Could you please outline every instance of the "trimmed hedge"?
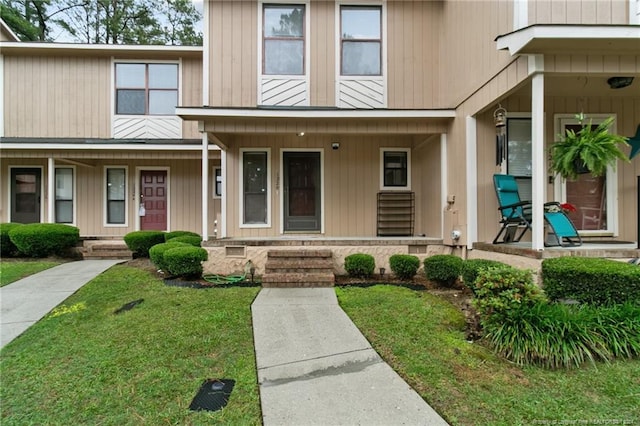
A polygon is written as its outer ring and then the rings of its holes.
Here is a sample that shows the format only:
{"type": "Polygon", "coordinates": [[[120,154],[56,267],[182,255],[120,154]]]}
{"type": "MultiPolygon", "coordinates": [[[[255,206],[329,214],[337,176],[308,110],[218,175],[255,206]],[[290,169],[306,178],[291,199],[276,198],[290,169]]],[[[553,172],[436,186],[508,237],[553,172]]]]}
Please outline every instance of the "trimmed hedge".
{"type": "Polygon", "coordinates": [[[423,260],[426,278],[448,287],[452,286],[460,276],[462,270],[463,260],[457,256],[445,254],[434,255],[423,260]]]}
{"type": "Polygon", "coordinates": [[[163,261],[169,273],[174,276],[183,276],[188,277],[201,276],[203,270],[202,266],[202,262],[207,260],[208,254],[205,249],[191,246],[186,246],[168,249],[164,254],[164,259],[163,261]]]}
{"type": "Polygon", "coordinates": [[[15,245],[11,240],[9,234],[10,231],[15,228],[24,224],[18,223],[0,223],[0,256],[5,257],[17,256],[19,252],[17,247],[15,245]]]}
{"type": "Polygon", "coordinates": [[[164,234],[165,239],[165,243],[172,239],[187,236],[196,237],[201,241],[202,241],[202,237],[198,234],[194,232],[188,231],[183,231],[177,230],[179,231],[174,231],[168,232],[164,234]]]}
{"type": "Polygon", "coordinates": [[[25,256],[32,257],[45,257],[51,255],[56,255],[63,256],[68,249],[75,246],[79,240],[79,228],[72,226],[63,224],[43,223],[33,223],[15,227],[9,231],[9,237],[19,252],[25,256]]]}
{"type": "Polygon", "coordinates": [[[128,248],[134,253],[135,257],[149,257],[149,249],[155,245],[160,244],[165,242],[165,233],[161,231],[135,231],[129,233],[124,236],[124,240],[128,248]]]}
{"type": "Polygon", "coordinates": [[[175,237],[168,240],[167,241],[167,242],[172,242],[170,243],[177,242],[185,243],[192,246],[196,247],[200,247],[201,245],[202,240],[199,236],[185,235],[183,236],[175,237]]]}
{"type": "Polygon", "coordinates": [[[640,304],[640,267],[633,265],[608,259],[575,257],[566,256],[558,258],[546,259],[542,262],[542,280],[544,289],[551,300],[568,299],[574,299],[582,303],[601,305],[619,304],[629,302],[640,304]]]}
{"type": "Polygon", "coordinates": [[[408,280],[413,278],[416,274],[418,270],[420,265],[420,261],[417,256],[402,254],[398,254],[396,255],[392,255],[389,260],[390,267],[392,271],[398,279],[403,280],[408,280]]]}
{"type": "Polygon", "coordinates": [[[484,259],[469,259],[463,262],[461,274],[462,276],[463,282],[475,295],[476,291],[475,282],[479,272],[482,270],[490,268],[511,268],[511,266],[499,261],[484,259]]]}
{"type": "Polygon", "coordinates": [[[165,252],[171,249],[178,247],[189,247],[190,245],[185,242],[172,241],[155,245],[149,249],[149,257],[152,263],[160,270],[167,271],[167,267],[164,261],[164,256],[165,252]]]}
{"type": "Polygon", "coordinates": [[[359,253],[355,253],[347,256],[345,258],[344,268],[349,275],[353,277],[366,277],[370,276],[374,273],[375,267],[375,261],[373,256],[368,254],[359,253]]]}

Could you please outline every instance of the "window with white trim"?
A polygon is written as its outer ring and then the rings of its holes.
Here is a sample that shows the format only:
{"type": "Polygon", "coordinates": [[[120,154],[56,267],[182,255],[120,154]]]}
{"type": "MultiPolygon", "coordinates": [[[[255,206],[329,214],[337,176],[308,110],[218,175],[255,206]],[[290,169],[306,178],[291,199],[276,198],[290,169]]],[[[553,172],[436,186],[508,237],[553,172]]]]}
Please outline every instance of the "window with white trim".
{"type": "Polygon", "coordinates": [[[340,6],[340,32],[341,64],[341,76],[377,76],[382,75],[382,8],[378,6],[340,6]]]}
{"type": "Polygon", "coordinates": [[[516,181],[521,200],[532,201],[532,184],[531,180],[532,168],[532,135],[531,118],[507,118],[507,139],[506,170],[507,174],[513,175],[516,181]]]}
{"type": "Polygon", "coordinates": [[[305,55],[305,6],[289,4],[264,4],[263,9],[263,75],[304,75],[305,71],[304,59],[305,55]]]}
{"type": "Polygon", "coordinates": [[[268,174],[269,150],[241,150],[242,161],[241,165],[242,189],[242,207],[241,212],[243,225],[269,225],[269,178],[268,174]]]}
{"type": "Polygon", "coordinates": [[[70,224],[74,223],[74,167],[55,167],[55,222],[70,224]]]}
{"type": "Polygon", "coordinates": [[[380,170],[381,174],[381,190],[409,190],[411,186],[410,183],[411,170],[410,172],[411,157],[409,148],[381,148],[380,170]]]}
{"type": "Polygon", "coordinates": [[[220,198],[222,195],[222,187],[223,179],[221,171],[222,171],[221,167],[215,167],[214,170],[214,198],[220,198]]]}
{"type": "Polygon", "coordinates": [[[178,104],[178,63],[115,63],[115,113],[121,115],[174,115],[175,108],[178,104]]]}
{"type": "Polygon", "coordinates": [[[123,167],[107,167],[105,171],[105,178],[106,186],[105,190],[106,198],[106,223],[109,225],[126,225],[126,199],[127,189],[126,185],[127,179],[127,170],[123,167]]]}

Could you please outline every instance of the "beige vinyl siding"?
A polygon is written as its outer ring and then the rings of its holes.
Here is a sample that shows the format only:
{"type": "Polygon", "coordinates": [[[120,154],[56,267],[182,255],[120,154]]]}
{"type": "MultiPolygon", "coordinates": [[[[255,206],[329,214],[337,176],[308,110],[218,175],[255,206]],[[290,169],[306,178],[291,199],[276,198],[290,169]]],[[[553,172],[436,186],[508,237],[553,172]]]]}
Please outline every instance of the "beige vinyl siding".
{"type": "Polygon", "coordinates": [[[412,185],[416,193],[416,213],[415,234],[438,238],[442,236],[441,218],[444,206],[441,205],[442,196],[441,191],[441,172],[442,174],[440,135],[416,137],[412,157],[414,167],[412,171],[412,185]]]}
{"type": "Polygon", "coordinates": [[[61,57],[47,56],[35,57],[23,56],[5,56],[4,97],[5,137],[35,137],[106,138],[110,137],[111,74],[109,58],[61,57]]]}
{"type": "MultiPolygon", "coordinates": [[[[181,78],[182,84],[181,90],[182,106],[202,106],[202,94],[203,72],[202,70],[203,64],[201,59],[192,59],[186,58],[182,60],[182,74],[181,78]]],[[[198,130],[198,124],[194,121],[183,121],[183,138],[186,139],[200,138],[201,136],[198,130]]]]}
{"type": "Polygon", "coordinates": [[[629,5],[627,0],[528,0],[528,7],[529,25],[538,24],[628,24],[629,5]]]}
{"type": "Polygon", "coordinates": [[[335,3],[328,1],[312,1],[309,8],[311,30],[310,35],[310,64],[309,68],[311,105],[316,106],[332,106],[336,105],[335,96],[335,63],[336,59],[335,44],[336,31],[335,26],[335,3]]]}

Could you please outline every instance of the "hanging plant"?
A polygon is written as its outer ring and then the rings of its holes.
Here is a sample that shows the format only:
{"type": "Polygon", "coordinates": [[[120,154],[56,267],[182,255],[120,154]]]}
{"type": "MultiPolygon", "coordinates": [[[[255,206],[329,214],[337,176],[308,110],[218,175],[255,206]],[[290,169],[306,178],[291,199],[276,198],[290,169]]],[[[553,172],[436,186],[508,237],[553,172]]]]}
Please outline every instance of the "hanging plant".
{"type": "Polygon", "coordinates": [[[620,145],[627,145],[627,138],[622,136],[610,133],[610,128],[614,121],[614,117],[609,117],[594,128],[591,122],[585,123],[585,116],[581,113],[575,116],[581,126],[580,130],[576,132],[570,129],[566,130],[564,135],[559,135],[560,139],[552,144],[550,148],[550,172],[561,175],[564,179],[576,179],[579,173],[589,172],[595,176],[600,176],[605,174],[608,166],[615,166],[617,160],[620,159],[629,162],[629,158],[620,150],[620,145]]]}

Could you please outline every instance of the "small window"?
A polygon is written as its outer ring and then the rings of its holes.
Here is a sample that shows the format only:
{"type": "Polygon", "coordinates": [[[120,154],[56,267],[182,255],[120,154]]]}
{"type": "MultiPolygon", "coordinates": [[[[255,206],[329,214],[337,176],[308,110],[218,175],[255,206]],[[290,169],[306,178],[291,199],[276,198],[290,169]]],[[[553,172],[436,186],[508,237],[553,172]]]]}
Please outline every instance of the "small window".
{"type": "Polygon", "coordinates": [[[388,190],[399,189],[406,190],[410,189],[410,153],[409,149],[381,149],[381,174],[382,178],[381,187],[388,190]]]}
{"type": "Polygon", "coordinates": [[[106,223],[112,225],[124,225],[126,222],[126,168],[106,168],[106,223]]]}
{"type": "Polygon", "coordinates": [[[223,183],[221,169],[220,167],[215,167],[214,170],[214,198],[220,198],[222,195],[222,181],[223,183]]]}
{"type": "Polygon", "coordinates": [[[263,75],[304,75],[304,62],[305,30],[304,26],[305,18],[305,5],[264,5],[263,14],[263,75]]]}
{"type": "Polygon", "coordinates": [[[116,100],[116,114],[131,115],[173,115],[178,104],[178,65],[157,63],[150,64],[130,63],[116,63],[115,68],[116,100]]]}
{"type": "Polygon", "coordinates": [[[268,199],[269,195],[268,186],[268,151],[244,151],[242,154],[242,200],[243,204],[242,215],[242,223],[245,225],[264,225],[268,224],[268,199]]]}
{"type": "Polygon", "coordinates": [[[340,10],[341,16],[341,74],[345,76],[381,75],[382,39],[382,22],[381,18],[382,14],[381,7],[342,6],[340,10]]]}
{"type": "Polygon", "coordinates": [[[73,210],[74,196],[74,172],[73,168],[55,168],[55,223],[65,223],[70,224],[74,222],[74,214],[73,210]]]}

